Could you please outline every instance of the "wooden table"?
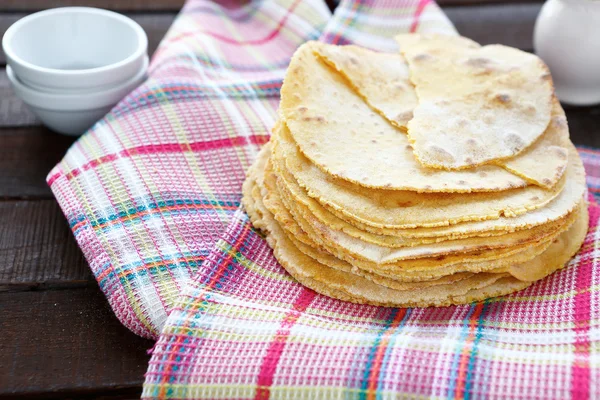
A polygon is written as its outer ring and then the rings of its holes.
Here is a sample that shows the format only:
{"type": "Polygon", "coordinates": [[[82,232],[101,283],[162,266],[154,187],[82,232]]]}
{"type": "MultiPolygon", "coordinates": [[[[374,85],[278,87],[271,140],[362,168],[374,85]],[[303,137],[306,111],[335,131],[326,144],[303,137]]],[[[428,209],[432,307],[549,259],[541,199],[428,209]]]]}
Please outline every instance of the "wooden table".
{"type": "MultiPolygon", "coordinates": [[[[45,175],[62,157],[74,139],[53,133],[41,126],[10,89],[4,69],[5,57],[0,53],[0,190],[0,398],[139,398],[152,341],[137,337],[121,325],[111,312],[70,232],[66,221],[45,182],[45,175]]],[[[477,0],[441,0],[440,4],[461,33],[482,43],[502,43],[530,51],[534,20],[541,6],[540,2],[524,3],[516,0],[500,3],[488,0],[484,4],[477,0]]],[[[3,0],[0,9],[0,30],[2,34],[10,24],[30,12],[51,6],[84,5],[115,9],[131,16],[144,27],[150,39],[150,51],[154,50],[176,15],[183,0],[3,0]]],[[[600,106],[583,108],[566,108],[573,141],[579,145],[600,147],[600,106]]]]}

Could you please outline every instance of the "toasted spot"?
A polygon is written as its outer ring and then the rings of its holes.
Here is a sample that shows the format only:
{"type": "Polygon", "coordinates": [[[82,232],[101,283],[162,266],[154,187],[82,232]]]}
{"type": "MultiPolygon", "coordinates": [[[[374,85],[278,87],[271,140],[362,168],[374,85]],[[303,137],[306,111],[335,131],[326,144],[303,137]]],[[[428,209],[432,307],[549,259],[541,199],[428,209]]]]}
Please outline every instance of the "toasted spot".
{"type": "Polygon", "coordinates": [[[567,126],[567,122],[566,117],[562,116],[556,116],[552,118],[553,127],[554,126],[557,128],[563,128],[567,126]]]}
{"type": "Polygon", "coordinates": [[[428,148],[428,152],[429,154],[434,160],[447,163],[454,163],[456,160],[454,156],[449,152],[443,148],[439,146],[435,145],[430,145],[428,148]]]}
{"type": "Polygon", "coordinates": [[[494,98],[494,99],[503,104],[507,104],[510,103],[511,99],[511,97],[507,94],[497,94],[494,98]]]}
{"type": "Polygon", "coordinates": [[[462,128],[468,125],[469,123],[469,121],[465,118],[460,118],[457,122],[458,127],[460,127],[462,128]]]}
{"type": "Polygon", "coordinates": [[[413,118],[413,111],[404,111],[406,112],[402,112],[396,115],[394,119],[398,122],[407,122],[413,118]]]}
{"type": "Polygon", "coordinates": [[[412,146],[409,144],[405,146],[405,149],[409,151],[412,151],[412,146]]]}
{"type": "Polygon", "coordinates": [[[375,139],[371,139],[372,144],[373,143],[377,143],[377,140],[375,139]]]}
{"type": "Polygon", "coordinates": [[[546,185],[549,185],[553,182],[550,179],[546,178],[545,177],[542,181],[542,183],[546,185]]]}
{"type": "Polygon", "coordinates": [[[568,154],[567,150],[561,147],[556,146],[556,147],[553,146],[552,150],[556,156],[560,159],[565,160],[568,158],[568,154]]]}
{"type": "Polygon", "coordinates": [[[532,115],[536,113],[537,110],[535,106],[530,104],[525,107],[525,111],[528,115],[532,115]]]}
{"type": "Polygon", "coordinates": [[[325,118],[322,116],[317,116],[313,117],[307,116],[308,117],[303,117],[302,120],[308,122],[310,121],[325,122],[325,118]]]}
{"type": "Polygon", "coordinates": [[[522,137],[516,133],[512,132],[509,132],[504,138],[504,144],[510,149],[514,151],[518,151],[525,147],[525,143],[522,137]]]}
{"type": "Polygon", "coordinates": [[[359,60],[354,57],[350,57],[349,59],[350,63],[355,64],[353,65],[357,65],[359,64],[359,60]]]}
{"type": "Polygon", "coordinates": [[[491,60],[483,57],[473,57],[468,59],[465,63],[466,64],[473,67],[484,67],[491,63],[491,60]]]}
{"type": "Polygon", "coordinates": [[[482,171],[477,174],[481,177],[487,177],[487,173],[482,171]]]}
{"type": "Polygon", "coordinates": [[[543,81],[547,81],[552,79],[550,78],[552,78],[550,73],[546,73],[546,74],[541,75],[541,80],[543,81]]]}
{"type": "Polygon", "coordinates": [[[297,108],[298,112],[303,113],[305,113],[308,109],[305,107],[302,106],[297,108]]]}
{"type": "Polygon", "coordinates": [[[470,157],[466,157],[465,160],[466,163],[470,165],[473,165],[474,163],[472,158],[470,157]]]}
{"type": "Polygon", "coordinates": [[[467,182],[463,180],[459,180],[457,183],[460,185],[466,185],[467,182]]]}
{"type": "Polygon", "coordinates": [[[535,197],[531,197],[530,200],[533,201],[539,201],[539,197],[537,196],[533,196],[535,197]]]}
{"type": "Polygon", "coordinates": [[[422,53],[417,55],[412,59],[415,61],[423,61],[428,60],[432,58],[433,58],[433,56],[427,53],[422,53]]]}

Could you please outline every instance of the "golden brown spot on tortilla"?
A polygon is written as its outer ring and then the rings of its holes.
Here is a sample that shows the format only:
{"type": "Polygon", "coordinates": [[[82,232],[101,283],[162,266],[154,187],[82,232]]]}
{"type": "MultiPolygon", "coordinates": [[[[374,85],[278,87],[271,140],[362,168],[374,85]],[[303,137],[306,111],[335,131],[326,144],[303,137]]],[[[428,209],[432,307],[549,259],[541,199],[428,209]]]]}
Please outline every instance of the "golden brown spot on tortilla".
{"type": "Polygon", "coordinates": [[[413,111],[405,111],[396,115],[395,120],[399,122],[406,122],[413,118],[413,111]]]}
{"type": "Polygon", "coordinates": [[[422,53],[417,55],[412,59],[415,61],[422,61],[427,60],[432,58],[433,57],[429,54],[425,53],[422,53]]]}
{"type": "Polygon", "coordinates": [[[466,62],[467,65],[475,67],[484,67],[488,65],[491,61],[492,60],[482,57],[472,57],[474,58],[469,58],[466,62]]]}
{"type": "Polygon", "coordinates": [[[513,132],[511,132],[504,137],[504,142],[507,147],[514,151],[518,151],[522,149],[525,145],[525,144],[521,136],[513,132]]]}
{"type": "Polygon", "coordinates": [[[495,99],[499,102],[503,104],[507,104],[511,101],[511,97],[507,94],[497,94],[495,97],[495,99]]]}

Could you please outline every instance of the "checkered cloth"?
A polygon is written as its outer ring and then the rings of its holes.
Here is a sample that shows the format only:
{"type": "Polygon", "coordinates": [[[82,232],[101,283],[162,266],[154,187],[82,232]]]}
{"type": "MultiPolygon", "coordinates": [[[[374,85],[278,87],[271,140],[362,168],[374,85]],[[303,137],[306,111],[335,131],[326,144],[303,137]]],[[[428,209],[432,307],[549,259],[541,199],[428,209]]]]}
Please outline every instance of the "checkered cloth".
{"type": "MultiPolygon", "coordinates": [[[[482,398],[600,398],[600,268],[596,259],[599,208],[593,201],[590,207],[591,229],[582,250],[568,268],[517,294],[469,306],[423,309],[394,309],[350,304],[322,296],[296,283],[276,262],[264,240],[254,230],[239,205],[241,182],[260,145],[266,142],[276,114],[281,80],[293,50],[306,40],[318,38],[331,43],[353,43],[380,50],[393,50],[392,35],[407,31],[454,31],[435,3],[426,0],[384,1],[344,0],[332,17],[322,1],[278,0],[246,4],[190,0],[163,42],[151,64],[150,79],[121,103],[73,146],[63,161],[50,174],[48,180],[113,310],[125,325],[142,336],[159,337],[150,362],[143,394],[145,398],[482,398]]],[[[600,153],[581,148],[592,194],[600,191],[600,153]]]]}

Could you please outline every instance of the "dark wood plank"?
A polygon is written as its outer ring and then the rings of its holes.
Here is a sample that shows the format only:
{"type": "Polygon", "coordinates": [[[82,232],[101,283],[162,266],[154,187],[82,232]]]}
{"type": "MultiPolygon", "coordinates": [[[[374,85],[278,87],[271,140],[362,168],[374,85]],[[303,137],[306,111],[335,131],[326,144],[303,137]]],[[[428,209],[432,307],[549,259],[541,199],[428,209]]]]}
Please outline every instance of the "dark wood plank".
{"type": "Polygon", "coordinates": [[[584,107],[564,105],[569,127],[571,139],[575,145],[581,145],[591,147],[600,148],[600,105],[584,107]]]}
{"type": "Polygon", "coordinates": [[[6,74],[6,70],[3,67],[0,71],[0,128],[19,126],[25,126],[40,125],[38,120],[20,98],[16,96],[9,82],[6,74]]]}
{"type": "Polygon", "coordinates": [[[533,29],[536,18],[541,8],[541,4],[535,3],[525,4],[505,4],[478,6],[450,7],[443,7],[444,11],[455,26],[460,34],[470,38],[482,44],[498,43],[526,50],[532,50],[533,29]]]}
{"type": "Polygon", "coordinates": [[[99,392],[114,395],[137,393],[138,399],[149,356],[146,351],[153,345],[152,341],[140,338],[124,328],[111,311],[106,300],[98,288],[33,292],[0,293],[0,331],[2,335],[0,342],[0,363],[2,371],[0,375],[0,396],[25,397],[42,394],[46,397],[67,398],[79,398],[99,392]]]}
{"type": "Polygon", "coordinates": [[[39,10],[56,7],[77,6],[97,7],[121,11],[178,11],[183,5],[186,0],[3,0],[0,10],[34,11],[39,10]]]}
{"type": "Polygon", "coordinates": [[[6,128],[0,130],[0,199],[23,198],[52,198],[52,194],[45,181],[46,176],[55,165],[60,161],[75,138],[57,134],[41,126],[25,128],[6,128]]]}
{"type": "MultiPolygon", "coordinates": [[[[149,55],[152,55],[176,16],[175,11],[155,14],[150,13],[126,14],[140,24],[145,31],[148,37],[148,51],[149,55]]],[[[3,36],[8,27],[27,14],[25,13],[0,13],[0,36],[3,36]]],[[[0,65],[6,64],[6,59],[4,53],[0,49],[0,65]]]]}
{"type": "Polygon", "coordinates": [[[85,260],[75,241],[72,233],[63,214],[55,200],[44,200],[40,201],[5,201],[0,203],[0,291],[28,290],[53,288],[97,286],[85,260]]]}
{"type": "Polygon", "coordinates": [[[511,4],[530,3],[534,2],[543,3],[545,0],[436,0],[439,5],[444,7],[453,6],[457,7],[470,5],[471,6],[485,5],[500,4],[511,4]]]}

